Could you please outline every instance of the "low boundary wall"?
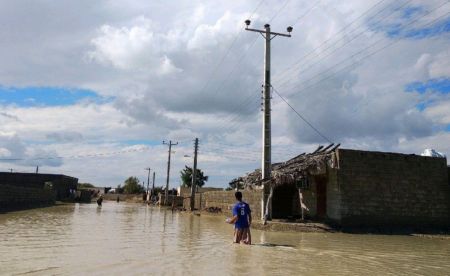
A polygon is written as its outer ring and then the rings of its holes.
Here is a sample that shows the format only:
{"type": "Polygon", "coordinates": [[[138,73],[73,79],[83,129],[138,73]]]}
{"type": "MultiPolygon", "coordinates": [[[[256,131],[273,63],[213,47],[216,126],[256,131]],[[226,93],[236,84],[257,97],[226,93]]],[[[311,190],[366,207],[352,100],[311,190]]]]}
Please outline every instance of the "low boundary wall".
{"type": "Polygon", "coordinates": [[[51,190],[47,189],[39,188],[30,188],[21,186],[5,185],[0,185],[0,210],[16,210],[32,208],[42,206],[47,206],[51,205],[55,203],[55,192],[51,190]]]}
{"type": "MultiPolygon", "coordinates": [[[[235,196],[235,191],[210,191],[208,192],[200,193],[196,193],[195,203],[195,208],[201,210],[212,207],[220,208],[222,212],[228,215],[236,201],[235,196]]],[[[242,191],[243,196],[243,200],[249,204],[255,219],[259,218],[261,213],[261,202],[263,191],[261,190],[256,190],[254,191],[242,191]]],[[[189,209],[190,205],[190,197],[184,197],[184,208],[189,209]]]]}

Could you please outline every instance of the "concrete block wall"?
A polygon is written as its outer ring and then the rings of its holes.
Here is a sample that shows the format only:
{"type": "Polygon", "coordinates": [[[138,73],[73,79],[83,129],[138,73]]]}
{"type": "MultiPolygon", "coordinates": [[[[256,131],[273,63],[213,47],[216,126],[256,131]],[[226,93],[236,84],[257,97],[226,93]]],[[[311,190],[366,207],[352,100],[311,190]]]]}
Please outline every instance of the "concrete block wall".
{"type": "MultiPolygon", "coordinates": [[[[236,203],[236,199],[234,196],[235,191],[208,191],[210,192],[198,193],[195,194],[195,208],[198,210],[202,210],[209,207],[217,207],[222,209],[222,213],[228,216],[231,215],[231,210],[236,203]]],[[[259,219],[261,216],[261,207],[262,191],[242,191],[243,200],[249,204],[251,209],[253,213],[253,219],[259,219]]],[[[189,209],[190,207],[190,197],[184,197],[183,204],[184,208],[189,209]]]]}
{"type": "MultiPolygon", "coordinates": [[[[176,207],[180,207],[183,206],[184,202],[184,198],[180,196],[170,195],[168,195],[168,205],[171,206],[174,201],[176,203],[174,204],[176,207]]],[[[159,198],[159,202],[162,206],[164,203],[165,199],[165,195],[160,193],[158,194],[159,198]]]]}
{"type": "Polygon", "coordinates": [[[22,187],[14,185],[0,185],[0,210],[5,210],[24,209],[31,208],[39,206],[48,205],[54,204],[55,199],[55,195],[54,191],[40,188],[34,188],[22,187]]]}
{"type": "MultiPolygon", "coordinates": [[[[217,207],[221,208],[223,213],[230,214],[232,210],[232,206],[237,202],[234,195],[236,191],[212,191],[210,192],[206,192],[202,194],[202,201],[205,207],[217,207]]],[[[255,191],[242,191],[243,197],[243,201],[248,203],[253,214],[254,219],[259,219],[261,212],[261,207],[262,191],[257,190],[255,191]]]]}
{"type": "MultiPolygon", "coordinates": [[[[196,193],[195,196],[194,208],[198,210],[204,209],[205,207],[204,197],[201,195],[204,193],[196,193]]],[[[190,209],[190,198],[191,200],[190,194],[189,196],[185,196],[183,200],[183,207],[188,210],[190,209]]]]}
{"type": "MultiPolygon", "coordinates": [[[[177,191],[179,196],[187,197],[191,195],[191,188],[189,187],[178,186],[177,191]]],[[[202,193],[210,191],[223,191],[223,188],[209,187],[197,187],[197,193],[202,193]]]]}
{"type": "Polygon", "coordinates": [[[338,180],[338,171],[335,169],[327,168],[327,204],[326,202],[327,208],[327,216],[329,220],[336,221],[341,221],[341,195],[340,186],[338,180]]]}
{"type": "Polygon", "coordinates": [[[337,173],[338,188],[340,194],[341,208],[341,225],[366,226],[422,226],[426,227],[439,226],[450,226],[450,189],[446,159],[393,153],[371,152],[338,149],[339,169],[337,173]]]}

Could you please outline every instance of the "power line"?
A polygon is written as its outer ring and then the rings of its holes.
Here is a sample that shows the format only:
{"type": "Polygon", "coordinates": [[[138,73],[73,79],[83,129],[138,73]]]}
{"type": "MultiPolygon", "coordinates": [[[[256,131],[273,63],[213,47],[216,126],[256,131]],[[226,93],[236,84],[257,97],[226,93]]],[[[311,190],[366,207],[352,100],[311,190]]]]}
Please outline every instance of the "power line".
{"type": "Polygon", "coordinates": [[[272,17],[269,21],[268,23],[271,23],[279,14],[286,6],[290,1],[291,0],[286,0],[284,3],[272,17]]]}
{"type": "Polygon", "coordinates": [[[303,14],[297,19],[296,18],[295,22],[291,25],[294,26],[300,22],[301,20],[302,19],[308,15],[314,8],[318,6],[318,4],[321,4],[319,3],[323,1],[321,0],[318,1],[314,4],[303,14]]]}
{"type": "MultiPolygon", "coordinates": [[[[222,89],[224,85],[226,80],[230,78],[233,73],[238,66],[240,64],[246,59],[247,55],[247,54],[254,45],[258,37],[259,36],[255,36],[255,38],[252,43],[251,43],[249,48],[238,58],[238,62],[228,74],[226,78],[222,81],[221,86],[220,84],[217,90],[216,88],[215,94],[217,95],[218,92],[222,89]]],[[[279,14],[286,6],[290,0],[286,0],[282,7],[275,13],[269,21],[269,23],[275,19],[279,14]]],[[[262,3],[264,1],[261,1],[250,17],[249,19],[250,19],[262,3]]]]}
{"type": "MultiPolygon", "coordinates": [[[[232,48],[242,33],[244,31],[240,30],[237,35],[236,35],[226,51],[224,55],[216,66],[212,71],[207,81],[203,87],[200,91],[201,91],[202,94],[208,86],[210,82],[215,75],[217,71],[225,60],[231,51],[232,48]]],[[[265,0],[261,0],[250,16],[250,18],[252,17],[257,10],[265,0]]]]}
{"type": "MultiPolygon", "coordinates": [[[[329,139],[319,131],[310,123],[299,113],[295,110],[295,108],[291,106],[285,98],[281,96],[279,92],[272,86],[273,89],[276,94],[306,123],[323,138],[329,142],[332,143],[330,139],[329,139]]],[[[371,53],[365,56],[364,58],[367,58],[394,44],[401,40],[398,39],[371,53]]],[[[425,27],[438,21],[442,18],[445,17],[450,14],[450,12],[447,13],[437,18],[423,26],[421,27],[425,27]]],[[[409,25],[413,23],[423,17],[440,8],[446,4],[447,3],[445,3],[430,11],[421,17],[418,18],[412,22],[411,22],[407,25],[409,25]]],[[[319,83],[319,82],[329,78],[334,75],[331,75],[313,84],[313,86],[319,83]]],[[[337,72],[347,69],[349,66],[346,66],[337,72]]],[[[362,62],[363,58],[358,61],[358,62],[362,62]]],[[[305,87],[307,88],[302,89],[303,91],[310,87],[305,87]]],[[[349,65],[351,66],[355,64],[356,63],[353,63],[349,65]]],[[[299,92],[295,93],[298,94],[299,92]]]]}
{"type": "MultiPolygon", "coordinates": [[[[353,21],[348,24],[339,32],[334,35],[336,35],[340,33],[357,20],[366,14],[380,4],[386,0],[381,0],[366,11],[353,21]]],[[[315,7],[322,1],[320,0],[319,0],[308,10],[300,17],[298,19],[296,23],[294,24],[296,24],[303,18],[315,7]]],[[[233,115],[229,116],[227,121],[226,123],[231,123],[229,122],[235,121],[241,117],[240,113],[239,115],[234,115],[234,118],[232,117],[233,115]]],[[[286,6],[289,1],[285,1],[284,5],[282,6],[272,18],[271,21],[277,16],[278,16],[279,12],[286,6]]],[[[331,38],[322,43],[318,48],[319,48],[324,44],[330,40],[331,38]]],[[[236,125],[236,122],[232,127],[233,129],[236,125]]],[[[292,68],[288,68],[285,72],[291,69],[292,68]]],[[[229,78],[231,75],[231,71],[228,76],[229,78]]],[[[252,43],[252,45],[250,49],[253,45],[256,40],[252,43]]],[[[217,90],[216,92],[216,93],[220,90],[217,90]]],[[[232,73],[235,70],[233,69],[232,73]]],[[[311,51],[314,52],[315,50],[311,51]]]]}
{"type": "MultiPolygon", "coordinates": [[[[338,50],[349,44],[356,39],[365,33],[365,30],[363,30],[348,40],[343,44],[335,48],[331,51],[326,54],[326,55],[314,60],[314,62],[310,63],[309,66],[296,73],[298,74],[303,73],[307,71],[315,65],[319,63],[327,57],[334,53],[338,50]]],[[[342,37],[336,41],[332,44],[325,48],[319,53],[317,53],[313,56],[317,57],[331,48],[335,47],[336,43],[341,41],[345,39],[345,37],[342,37]]],[[[403,7],[413,0],[408,0],[394,10],[390,13],[383,17],[379,19],[377,23],[381,22],[381,20],[391,16],[393,14],[399,9],[403,7]]],[[[290,66],[287,70],[284,70],[282,74],[287,72],[287,71],[296,69],[301,63],[301,59],[299,61],[290,66]]],[[[364,24],[360,24],[354,29],[350,32],[352,33],[364,24]]],[[[376,13],[372,18],[386,9],[388,6],[376,13]]],[[[303,57],[308,56],[315,51],[313,50],[303,57]]],[[[284,86],[286,84],[283,84],[278,87],[284,86]]],[[[284,77],[288,77],[287,73],[284,77]]]]}
{"type": "Polygon", "coordinates": [[[281,73],[282,74],[290,70],[299,63],[319,49],[328,42],[335,37],[344,31],[350,26],[361,18],[386,0],[381,0],[375,4],[368,9],[359,16],[347,24],[331,37],[322,42],[321,44],[310,51],[304,55],[296,62],[290,66],[281,73]]]}
{"type": "MultiPolygon", "coordinates": [[[[229,79],[236,69],[240,67],[237,66],[244,61],[247,55],[247,54],[254,45],[257,39],[257,35],[254,40],[250,45],[250,46],[239,58],[237,63],[233,68],[215,91],[216,96],[220,90],[221,91],[227,79],[229,79]]],[[[286,0],[284,3],[272,17],[269,21],[270,22],[276,18],[279,14],[286,6],[290,0],[286,0]]],[[[255,9],[250,17],[251,20],[251,18],[264,1],[261,1],[255,9]]],[[[242,115],[238,115],[238,116],[231,120],[232,121],[236,119],[242,115]]],[[[224,120],[228,120],[226,119],[221,119],[224,120]]],[[[227,118],[231,118],[233,117],[229,117],[227,118]]],[[[209,79],[208,82],[210,81],[209,79]]]]}
{"type": "Polygon", "coordinates": [[[92,157],[111,156],[116,155],[133,152],[139,152],[147,150],[151,150],[150,149],[149,147],[142,147],[144,148],[132,149],[131,149],[120,151],[101,153],[97,153],[81,155],[61,156],[36,157],[32,158],[0,158],[0,161],[16,161],[35,160],[42,160],[63,159],[69,159],[88,158],[92,157]]]}
{"type": "MultiPolygon", "coordinates": [[[[321,82],[330,78],[337,73],[349,68],[383,50],[399,42],[400,40],[398,37],[397,39],[376,50],[373,52],[366,55],[362,57],[357,61],[350,64],[344,67],[330,75],[310,85],[309,85],[292,94],[299,94],[307,89],[313,87],[321,82]]],[[[304,82],[308,82],[317,77],[333,69],[339,65],[350,59],[352,59],[358,54],[364,52],[360,50],[360,52],[353,54],[348,58],[341,61],[328,68],[327,70],[320,72],[304,82]]],[[[408,26],[416,22],[420,19],[424,17],[434,11],[449,3],[447,2],[429,11],[425,14],[418,18],[417,18],[404,26],[408,26]]],[[[448,15],[449,13],[439,17],[423,26],[424,27],[431,24],[448,15]]],[[[363,49],[366,50],[372,47],[382,40],[380,40],[367,48],[363,49]]]]}
{"type": "Polygon", "coordinates": [[[238,67],[239,69],[238,65],[240,65],[246,58],[247,54],[250,50],[255,44],[259,36],[255,35],[255,38],[252,43],[251,43],[249,48],[240,56],[239,55],[238,61],[236,64],[224,79],[216,90],[215,93],[216,96],[220,90],[222,90],[223,87],[225,83],[231,76],[238,67]]]}
{"type": "Polygon", "coordinates": [[[283,96],[281,96],[279,92],[272,86],[273,91],[292,109],[297,115],[320,136],[328,142],[330,143],[334,143],[330,139],[323,134],[315,127],[294,108],[289,103],[283,96]]]}

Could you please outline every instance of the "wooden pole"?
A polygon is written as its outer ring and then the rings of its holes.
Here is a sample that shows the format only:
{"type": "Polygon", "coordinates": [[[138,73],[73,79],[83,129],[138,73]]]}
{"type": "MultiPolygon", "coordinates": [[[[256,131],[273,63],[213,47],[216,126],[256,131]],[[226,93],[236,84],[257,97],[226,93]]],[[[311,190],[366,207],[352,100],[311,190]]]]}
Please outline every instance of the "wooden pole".
{"type": "Polygon", "coordinates": [[[301,190],[301,188],[298,188],[299,196],[300,205],[301,211],[301,218],[303,222],[304,220],[304,213],[303,202],[303,198],[301,190]]]}
{"type": "Polygon", "coordinates": [[[273,187],[271,184],[270,191],[266,204],[264,219],[264,220],[263,224],[266,225],[268,219],[270,214],[269,209],[271,209],[271,204],[273,193],[273,187]]]}

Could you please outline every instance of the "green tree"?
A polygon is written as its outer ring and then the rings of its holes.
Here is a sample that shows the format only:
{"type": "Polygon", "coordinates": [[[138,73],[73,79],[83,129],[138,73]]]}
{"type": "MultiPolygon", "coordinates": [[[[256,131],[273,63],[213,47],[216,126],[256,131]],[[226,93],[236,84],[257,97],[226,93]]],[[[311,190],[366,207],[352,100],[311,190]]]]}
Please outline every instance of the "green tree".
{"type": "Polygon", "coordinates": [[[232,190],[243,190],[244,188],[244,182],[242,178],[240,177],[234,179],[229,182],[229,187],[226,188],[227,191],[232,190]]]}
{"type": "Polygon", "coordinates": [[[144,187],[140,185],[139,186],[139,181],[137,177],[129,177],[124,181],[123,190],[125,194],[134,194],[141,193],[144,191],[144,187]]]}
{"type": "Polygon", "coordinates": [[[120,184],[119,184],[116,189],[116,193],[119,194],[123,194],[124,191],[123,186],[122,188],[120,184]]]}
{"type": "MultiPolygon", "coordinates": [[[[191,187],[192,181],[192,175],[193,169],[190,167],[186,166],[184,167],[186,168],[181,171],[180,171],[182,183],[182,186],[187,187],[191,187]]],[[[208,176],[205,176],[202,170],[200,169],[196,169],[196,184],[198,187],[202,187],[208,180],[208,176]]]]}
{"type": "Polygon", "coordinates": [[[162,186],[158,187],[155,187],[154,190],[154,195],[158,195],[158,193],[163,193],[164,191],[164,187],[162,186]]]}

